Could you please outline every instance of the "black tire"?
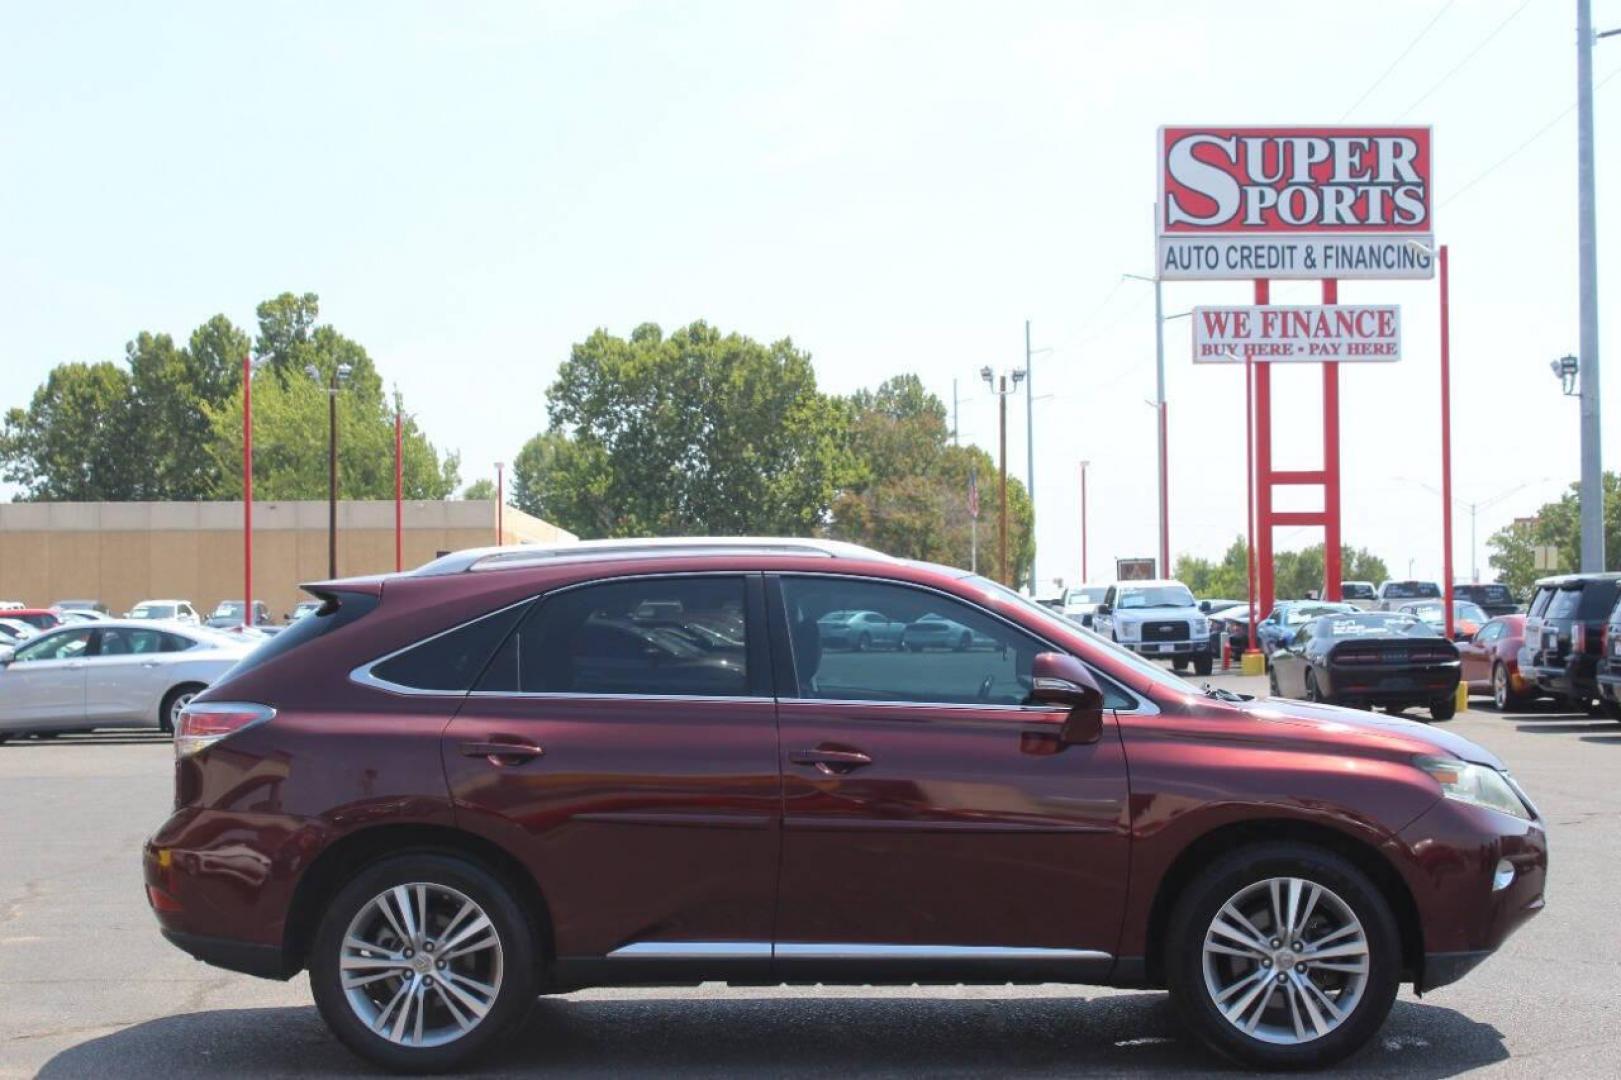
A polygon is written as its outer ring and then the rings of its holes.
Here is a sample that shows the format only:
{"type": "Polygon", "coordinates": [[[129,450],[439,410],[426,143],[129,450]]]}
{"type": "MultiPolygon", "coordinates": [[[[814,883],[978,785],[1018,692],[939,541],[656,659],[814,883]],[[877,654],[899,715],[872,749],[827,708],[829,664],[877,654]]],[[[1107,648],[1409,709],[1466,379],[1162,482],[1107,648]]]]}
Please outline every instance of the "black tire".
{"type": "Polygon", "coordinates": [[[1389,904],[1371,880],[1353,864],[1334,853],[1302,842],[1273,842],[1241,847],[1218,856],[1181,892],[1168,925],[1164,959],[1167,982],[1174,1003],[1189,1028],[1209,1047],[1247,1066],[1268,1069],[1304,1069],[1328,1066],[1357,1051],[1374,1036],[1391,1009],[1400,981],[1401,951],[1398,929],[1389,904]],[[1350,910],[1361,924],[1368,951],[1368,978],[1348,1017],[1332,1030],[1307,1041],[1288,1044],[1268,1042],[1240,1031],[1219,1011],[1207,982],[1204,949],[1205,934],[1224,905],[1251,885],[1276,877],[1300,878],[1333,892],[1350,910]]]}
{"type": "Polygon", "coordinates": [[[507,886],[477,864],[452,855],[426,852],[390,856],[360,868],[327,904],[309,955],[309,980],[318,1009],[331,1031],[355,1054],[387,1069],[412,1072],[441,1072],[458,1068],[502,1038],[527,1012],[536,996],[536,946],[532,925],[507,886]],[[485,1015],[464,1034],[442,1045],[409,1047],[394,1043],[373,1031],[356,1013],[342,984],[340,962],[349,925],[372,900],[395,885],[422,883],[451,888],[481,906],[498,936],[502,964],[498,990],[485,1015]]]}
{"type": "Polygon", "coordinates": [[[1438,699],[1429,703],[1429,710],[1432,720],[1436,722],[1450,721],[1455,717],[1457,709],[1456,696],[1449,696],[1444,699],[1438,699]]]}
{"type": "Polygon", "coordinates": [[[1180,658],[1175,658],[1172,662],[1173,671],[1182,672],[1187,669],[1188,663],[1186,659],[1180,658]]]}
{"type": "Polygon", "coordinates": [[[206,689],[205,684],[189,683],[174,687],[165,696],[160,706],[158,717],[159,730],[170,735],[174,735],[173,714],[178,701],[183,706],[184,702],[189,702],[190,698],[206,689]]]}
{"type": "Polygon", "coordinates": [[[1492,694],[1494,705],[1499,712],[1505,712],[1522,706],[1526,703],[1524,697],[1512,691],[1506,668],[1500,663],[1494,663],[1491,676],[1492,694]]]}
{"type": "Polygon", "coordinates": [[[855,644],[855,651],[860,652],[867,651],[870,647],[872,642],[869,633],[863,632],[858,637],[855,644]]]}
{"type": "Polygon", "coordinates": [[[1213,658],[1208,654],[1203,654],[1193,658],[1193,667],[1196,674],[1200,676],[1208,676],[1212,674],[1214,665],[1213,658]]]}
{"type": "Polygon", "coordinates": [[[959,638],[954,651],[965,652],[970,648],[972,643],[972,638],[970,632],[964,632],[959,638]]]}
{"type": "Polygon", "coordinates": [[[1270,695],[1274,697],[1283,697],[1280,685],[1278,681],[1276,670],[1273,669],[1268,672],[1269,690],[1270,695]]]}
{"type": "Polygon", "coordinates": [[[1326,703],[1318,687],[1314,673],[1309,667],[1305,673],[1304,679],[1305,699],[1315,703],[1326,703]]]}

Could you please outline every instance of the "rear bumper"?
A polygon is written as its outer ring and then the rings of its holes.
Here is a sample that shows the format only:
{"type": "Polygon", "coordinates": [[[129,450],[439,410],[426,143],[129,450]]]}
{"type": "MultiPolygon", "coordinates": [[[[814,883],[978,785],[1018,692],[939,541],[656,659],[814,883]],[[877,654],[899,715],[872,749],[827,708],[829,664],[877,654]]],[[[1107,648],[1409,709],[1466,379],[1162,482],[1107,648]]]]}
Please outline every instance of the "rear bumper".
{"type": "Polygon", "coordinates": [[[1370,665],[1348,668],[1330,665],[1324,685],[1325,692],[1338,699],[1345,698],[1377,703],[1418,703],[1447,698],[1455,692],[1460,679],[1460,664],[1454,663],[1424,667],[1370,665]]]}
{"type": "Polygon", "coordinates": [[[1596,679],[1599,696],[1607,700],[1621,702],[1621,673],[1614,672],[1607,670],[1601,670],[1596,679]]]}
{"type": "Polygon", "coordinates": [[[189,934],[162,926],[161,933],[169,942],[199,961],[228,970],[268,979],[287,980],[298,972],[298,966],[290,963],[284,950],[277,946],[257,944],[237,940],[189,934]]]}
{"type": "Polygon", "coordinates": [[[1596,658],[1589,656],[1568,657],[1563,663],[1539,663],[1528,668],[1522,663],[1521,668],[1526,680],[1542,692],[1564,697],[1580,699],[1597,697],[1600,693],[1596,658]]]}

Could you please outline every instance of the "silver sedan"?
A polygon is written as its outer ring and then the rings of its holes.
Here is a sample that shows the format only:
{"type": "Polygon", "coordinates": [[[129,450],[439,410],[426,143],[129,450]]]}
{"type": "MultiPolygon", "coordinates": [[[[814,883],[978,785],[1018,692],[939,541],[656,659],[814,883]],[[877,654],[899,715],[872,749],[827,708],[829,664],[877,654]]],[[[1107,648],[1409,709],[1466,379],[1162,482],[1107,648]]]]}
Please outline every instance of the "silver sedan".
{"type": "Polygon", "coordinates": [[[257,642],[245,642],[192,625],[152,620],[112,620],[92,623],[69,623],[10,647],[0,647],[0,739],[24,733],[56,733],[104,728],[154,727],[171,733],[181,710],[197,694],[249,652],[257,642]]]}

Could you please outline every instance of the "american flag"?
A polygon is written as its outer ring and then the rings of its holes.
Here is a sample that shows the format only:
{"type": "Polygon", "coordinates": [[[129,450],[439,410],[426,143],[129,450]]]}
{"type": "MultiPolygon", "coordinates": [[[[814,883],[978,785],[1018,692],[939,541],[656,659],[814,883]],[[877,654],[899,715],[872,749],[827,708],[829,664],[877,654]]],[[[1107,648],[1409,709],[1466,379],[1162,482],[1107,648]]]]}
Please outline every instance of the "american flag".
{"type": "Polygon", "coordinates": [[[977,520],[980,513],[980,504],[977,480],[977,469],[971,469],[968,483],[967,506],[971,517],[977,520]]]}

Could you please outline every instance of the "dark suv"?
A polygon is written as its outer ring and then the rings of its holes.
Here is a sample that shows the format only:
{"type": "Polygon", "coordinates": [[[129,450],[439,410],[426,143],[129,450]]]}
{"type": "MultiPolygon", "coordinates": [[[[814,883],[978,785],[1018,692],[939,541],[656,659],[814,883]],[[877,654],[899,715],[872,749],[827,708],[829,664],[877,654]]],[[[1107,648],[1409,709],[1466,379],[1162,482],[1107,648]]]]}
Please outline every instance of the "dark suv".
{"type": "Polygon", "coordinates": [[[1598,663],[1596,680],[1599,691],[1601,708],[1605,715],[1614,720],[1621,720],[1621,600],[1617,601],[1608,618],[1603,637],[1603,655],[1598,663]]]}
{"type": "Polygon", "coordinates": [[[1621,573],[1565,575],[1541,579],[1535,584],[1527,614],[1524,639],[1519,658],[1521,675],[1545,692],[1583,709],[1601,698],[1597,677],[1599,662],[1605,651],[1606,622],[1621,593],[1621,573]]]}
{"type": "Polygon", "coordinates": [[[1465,600],[1476,603],[1490,618],[1519,613],[1520,608],[1508,586],[1500,583],[1467,583],[1455,585],[1453,590],[1454,600],[1465,600]]]}
{"type": "Polygon", "coordinates": [[[815,540],[685,541],[488,549],[447,556],[408,574],[310,585],[323,607],[259,648],[188,707],[176,735],[176,809],[144,848],[146,894],[166,937],[202,961],[279,980],[306,969],[322,1017],[350,1048],[385,1067],[451,1069],[523,1019],[534,996],[596,985],[1022,983],[1053,981],[1170,989],[1189,1028],[1216,1049],[1254,1066],[1318,1066],[1346,1056],[1377,1032],[1403,980],[1424,992],[1462,977],[1543,906],[1547,840],[1541,816],[1494,755],[1462,738],[1390,717],[1199,689],[1004,588],[966,572],[815,540]],[[965,651],[837,648],[822,639],[828,613],[865,610],[905,621],[944,619],[972,635],[965,651]]]}

